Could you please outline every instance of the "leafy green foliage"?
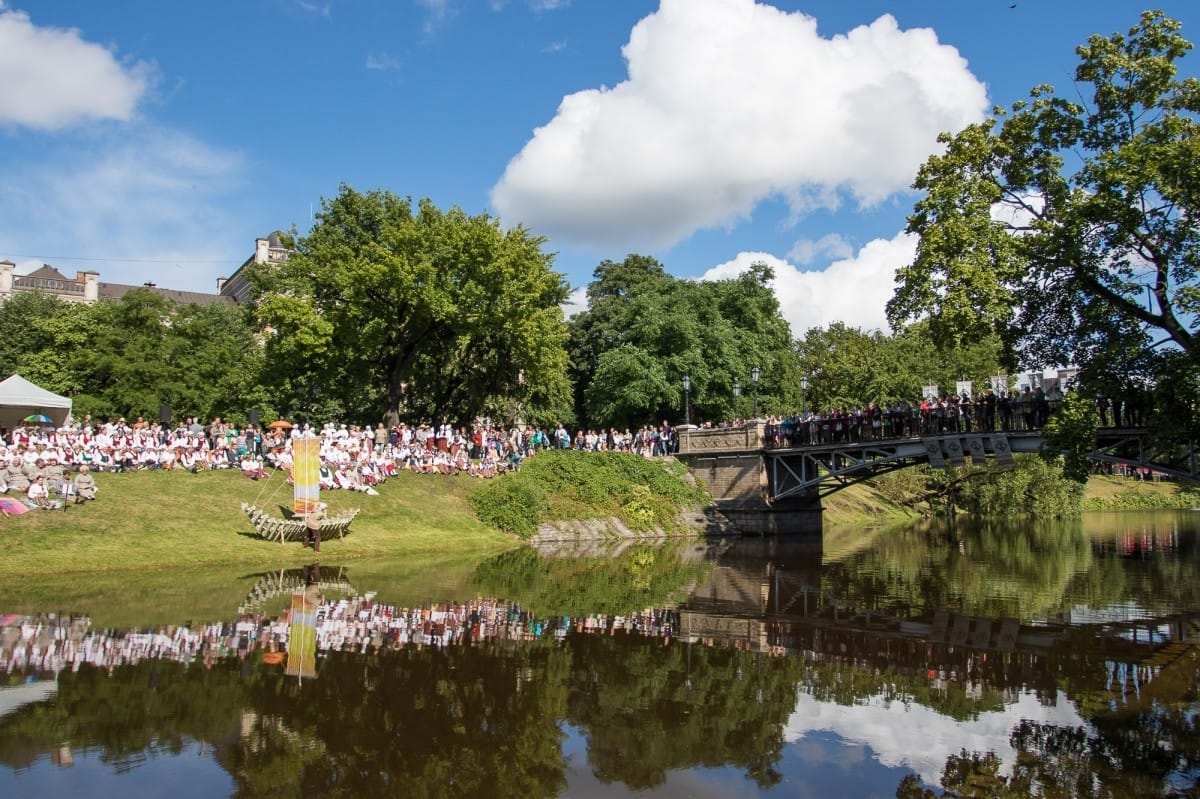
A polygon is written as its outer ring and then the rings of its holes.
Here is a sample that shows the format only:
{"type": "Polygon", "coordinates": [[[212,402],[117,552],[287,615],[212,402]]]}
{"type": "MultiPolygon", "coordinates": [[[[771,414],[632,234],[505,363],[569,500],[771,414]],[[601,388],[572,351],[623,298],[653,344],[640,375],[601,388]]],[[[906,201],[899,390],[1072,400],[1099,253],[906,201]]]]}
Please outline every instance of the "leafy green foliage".
{"type": "Polygon", "coordinates": [[[1087,483],[1091,468],[1089,453],[1095,446],[1095,437],[1099,422],[1099,416],[1094,398],[1082,395],[1078,392],[1069,392],[1063,399],[1056,413],[1052,415],[1042,431],[1043,445],[1039,455],[1048,462],[1057,463],[1061,459],[1063,477],[1081,484],[1087,483]]]}
{"type": "Polygon", "coordinates": [[[1178,79],[1176,62],[1192,48],[1178,33],[1180,25],[1157,11],[1147,11],[1127,35],[1094,36],[1078,50],[1081,60],[1068,95],[1059,97],[1048,85],[1034,88],[1029,99],[944,139],[946,151],[927,160],[913,186],[925,193],[909,219],[908,230],[920,236],[916,260],[898,272],[896,292],[887,309],[894,328],[927,316],[933,339],[946,348],[995,334],[1031,364],[1077,363],[1086,382],[1135,369],[1154,344],[1169,342],[1195,366],[1200,350],[1196,338],[1200,235],[1200,165],[1196,143],[1200,138],[1200,80],[1178,79]]]}
{"type": "Polygon", "coordinates": [[[683,508],[704,503],[706,495],[685,480],[686,468],[676,462],[665,463],[626,453],[595,453],[549,450],[527,460],[519,472],[505,475],[471,495],[470,501],[480,518],[506,532],[525,537],[532,534],[540,523],[548,521],[616,518],[632,530],[644,532],[659,529],[670,532],[680,530],[679,513],[683,508]]]}
{"type": "Polygon", "coordinates": [[[980,518],[1025,515],[1043,518],[1058,518],[1076,516],[1080,512],[1083,490],[1082,484],[1062,472],[1056,464],[1039,457],[1017,456],[1013,468],[1002,470],[988,470],[985,478],[965,481],[957,493],[956,502],[968,512],[980,518]]]}
{"type": "Polygon", "coordinates": [[[36,292],[21,293],[0,305],[0,331],[10,330],[16,338],[0,348],[0,363],[5,364],[6,374],[16,372],[52,391],[73,396],[76,417],[89,413],[98,418],[139,415],[156,419],[160,404],[171,405],[177,416],[219,416],[243,419],[248,408],[258,407],[269,413],[272,404],[259,387],[264,355],[243,309],[225,304],[179,305],[152,291],[141,289],[129,292],[119,300],[94,304],[70,303],[36,292]]]}
{"type": "Polygon", "coordinates": [[[1017,454],[1013,467],[1001,469],[992,463],[985,467],[971,466],[936,469],[926,466],[913,467],[881,476],[874,481],[875,488],[886,498],[906,506],[925,510],[929,515],[950,516],[961,511],[977,518],[1026,516],[1040,518],[1061,518],[1077,516],[1081,508],[1083,486],[1075,481],[1065,478],[1057,464],[1036,456],[1017,454]]]}
{"type": "Polygon", "coordinates": [[[806,408],[822,411],[842,407],[866,407],[869,402],[888,404],[898,401],[919,402],[924,385],[938,385],[944,394],[952,392],[957,380],[972,380],[977,387],[985,386],[992,375],[1004,372],[1011,361],[1005,354],[1000,339],[993,335],[941,351],[929,333],[927,323],[917,323],[891,336],[878,331],[868,332],[836,322],[826,328],[811,328],[796,344],[800,370],[809,378],[805,401],[806,408]]]}
{"type": "Polygon", "coordinates": [[[551,268],[552,256],[541,251],[544,240],[519,227],[506,230],[487,215],[469,216],[457,208],[444,212],[425,199],[416,204],[380,189],[364,194],[344,185],[337,197],[325,201],[316,226],[284,264],[261,265],[250,277],[256,288],[258,320],[273,332],[267,339],[270,386],[282,395],[294,397],[298,409],[327,404],[351,421],[448,420],[464,425],[481,415],[499,416],[502,408],[536,423],[549,424],[569,412],[570,400],[565,343],[567,334],[560,307],[567,297],[566,283],[551,268]]]}
{"type": "Polygon", "coordinates": [[[509,474],[505,479],[496,480],[485,489],[471,495],[470,502],[477,515],[482,522],[505,532],[524,538],[532,536],[550,506],[548,494],[544,487],[531,480],[521,480],[509,474]]]}
{"type": "Polygon", "coordinates": [[[733,401],[732,386],[737,380],[751,393],[751,368],[760,367],[759,406],[763,412],[793,407],[798,389],[798,375],[788,327],[770,284],[774,277],[769,267],[759,264],[735,279],[697,282],[670,277],[655,259],[632,254],[620,263],[605,261],[598,266],[588,290],[588,309],[572,318],[570,325],[571,375],[576,385],[576,401],[579,418],[589,425],[632,427],[665,419],[681,423],[687,415],[694,421],[729,419],[743,414],[733,401]],[[690,377],[691,391],[684,390],[682,377],[690,377]]]}

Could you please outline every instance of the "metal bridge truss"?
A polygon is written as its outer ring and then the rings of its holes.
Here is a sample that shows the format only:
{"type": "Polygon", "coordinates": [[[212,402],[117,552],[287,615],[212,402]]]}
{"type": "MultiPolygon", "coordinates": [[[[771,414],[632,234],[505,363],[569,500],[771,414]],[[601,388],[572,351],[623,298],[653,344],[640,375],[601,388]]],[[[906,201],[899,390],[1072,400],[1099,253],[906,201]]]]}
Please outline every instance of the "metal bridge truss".
{"type": "MultiPolygon", "coordinates": [[[[825,496],[853,484],[913,465],[928,463],[936,467],[966,465],[967,455],[977,465],[987,458],[995,458],[1000,464],[1011,463],[1011,453],[1037,452],[1043,441],[1039,432],[1012,432],[1008,433],[969,433],[764,450],[769,502],[773,504],[783,500],[825,496]]],[[[1198,479],[1195,449],[1190,444],[1166,453],[1152,452],[1147,431],[1143,429],[1101,429],[1097,436],[1097,447],[1089,454],[1094,460],[1147,468],[1176,477],[1198,479]]]]}

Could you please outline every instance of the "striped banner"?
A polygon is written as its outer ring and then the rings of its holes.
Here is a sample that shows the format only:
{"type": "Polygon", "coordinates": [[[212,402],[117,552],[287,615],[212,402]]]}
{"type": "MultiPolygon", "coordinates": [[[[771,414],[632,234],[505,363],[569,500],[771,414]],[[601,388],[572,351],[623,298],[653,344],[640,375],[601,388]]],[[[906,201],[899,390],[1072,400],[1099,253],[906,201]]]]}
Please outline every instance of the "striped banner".
{"type": "Polygon", "coordinates": [[[316,437],[301,437],[292,440],[294,496],[293,514],[306,515],[314,510],[319,499],[320,439],[316,437]]]}
{"type": "Polygon", "coordinates": [[[316,610],[318,606],[314,598],[307,597],[307,592],[297,592],[292,594],[292,599],[287,661],[285,673],[290,676],[314,678],[316,674],[316,610]]]}

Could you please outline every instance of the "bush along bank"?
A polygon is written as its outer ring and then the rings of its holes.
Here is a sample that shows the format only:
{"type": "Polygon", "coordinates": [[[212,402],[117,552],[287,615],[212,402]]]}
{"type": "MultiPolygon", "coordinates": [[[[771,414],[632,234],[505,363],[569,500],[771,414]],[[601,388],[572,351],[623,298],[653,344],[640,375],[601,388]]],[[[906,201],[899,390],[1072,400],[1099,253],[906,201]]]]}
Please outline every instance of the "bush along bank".
{"type": "Polygon", "coordinates": [[[684,465],[672,459],[651,459],[627,453],[548,450],[525,461],[520,471],[495,481],[470,495],[469,500],[481,521],[523,539],[529,539],[546,527],[567,529],[577,535],[626,536],[677,535],[696,532],[684,515],[708,504],[711,497],[695,484],[684,465]]]}

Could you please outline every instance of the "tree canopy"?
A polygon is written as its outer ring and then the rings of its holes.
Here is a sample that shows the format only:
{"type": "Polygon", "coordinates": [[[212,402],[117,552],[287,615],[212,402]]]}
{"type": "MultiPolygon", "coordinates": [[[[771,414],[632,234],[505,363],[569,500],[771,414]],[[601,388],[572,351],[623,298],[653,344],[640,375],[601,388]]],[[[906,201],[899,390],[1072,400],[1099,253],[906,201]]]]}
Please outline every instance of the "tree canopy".
{"type": "Polygon", "coordinates": [[[1191,48],[1178,23],[1159,12],[1146,12],[1127,35],[1095,36],[1077,50],[1081,59],[1070,91],[1060,94],[1047,85],[1034,88],[1030,99],[943,139],[947,149],[924,163],[913,187],[925,192],[909,219],[908,231],[920,236],[915,262],[898,271],[896,292],[887,309],[894,328],[925,317],[937,342],[953,346],[995,333],[1029,366],[1077,364],[1085,381],[1102,381],[1107,374],[1151,376],[1166,361],[1181,356],[1194,366],[1200,355],[1195,329],[1200,318],[1200,228],[1200,126],[1200,80],[1177,78],[1177,63],[1191,48]]]}
{"type": "Polygon", "coordinates": [[[360,421],[407,419],[464,423],[485,414],[547,422],[569,412],[565,325],[560,307],[568,295],[563,277],[551,269],[552,256],[542,251],[543,240],[519,226],[506,231],[487,215],[469,216],[457,208],[442,212],[429,199],[414,203],[379,189],[364,194],[344,185],[337,196],[324,202],[315,226],[283,265],[262,265],[251,278],[256,287],[258,319],[271,331],[266,344],[271,383],[281,395],[292,397],[298,411],[314,410],[360,421]]]}
{"type": "Polygon", "coordinates": [[[157,418],[160,405],[170,405],[176,416],[233,416],[242,420],[254,406],[269,414],[274,408],[259,384],[262,371],[262,351],[243,308],[219,303],[179,305],[145,288],[126,293],[121,299],[93,304],[70,303],[39,292],[23,292],[0,304],[0,370],[6,375],[16,372],[50,390],[72,397],[75,416],[91,413],[99,418],[129,415],[157,418]]]}
{"type": "Polygon", "coordinates": [[[674,422],[728,419],[748,414],[753,408],[736,406],[732,388],[737,381],[750,396],[752,369],[760,369],[760,409],[779,411],[793,406],[799,386],[790,330],[770,284],[775,275],[767,265],[757,264],[737,278],[714,281],[692,281],[670,276],[656,259],[632,253],[621,262],[605,261],[598,266],[587,289],[588,308],[571,319],[571,375],[576,385],[576,407],[584,424],[634,426],[666,419],[674,422]],[[683,388],[683,377],[689,377],[690,389],[683,388]]]}
{"type": "Polygon", "coordinates": [[[1004,373],[1007,358],[998,337],[990,334],[977,341],[941,352],[928,332],[928,322],[921,322],[891,336],[878,331],[868,332],[836,322],[825,328],[811,328],[796,344],[801,370],[809,379],[804,405],[817,411],[840,407],[864,407],[870,402],[889,404],[894,402],[920,400],[924,386],[937,385],[943,395],[953,393],[957,380],[969,380],[982,389],[992,375],[1004,373]]]}

